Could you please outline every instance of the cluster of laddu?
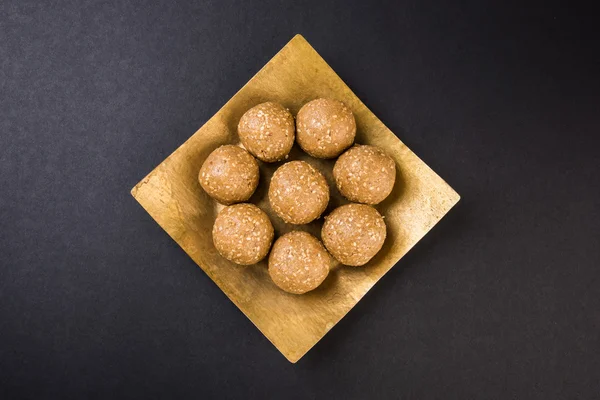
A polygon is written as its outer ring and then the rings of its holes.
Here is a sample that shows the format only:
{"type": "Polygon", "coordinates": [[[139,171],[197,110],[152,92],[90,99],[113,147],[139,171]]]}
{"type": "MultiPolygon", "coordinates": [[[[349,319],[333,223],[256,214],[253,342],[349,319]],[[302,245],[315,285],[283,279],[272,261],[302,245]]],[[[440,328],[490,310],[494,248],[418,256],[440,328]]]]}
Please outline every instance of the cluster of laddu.
{"type": "MultiPolygon", "coordinates": [[[[263,260],[269,253],[268,264],[269,275],[277,286],[288,293],[301,294],[317,288],[327,277],[332,261],[331,256],[344,265],[363,266],[382,248],[386,235],[386,227],[383,218],[373,206],[381,202],[391,193],[396,177],[395,161],[378,147],[354,144],[356,133],[356,121],[350,109],[339,100],[320,98],[306,103],[299,111],[295,120],[288,109],[275,102],[262,103],[248,110],[241,118],[238,125],[238,135],[243,146],[225,145],[216,149],[207,158],[199,171],[199,182],[208,195],[226,206],[217,216],[212,231],[214,246],[224,258],[241,265],[251,265],[263,260]],[[259,184],[259,164],[256,159],[268,163],[286,161],[295,141],[309,155],[316,158],[337,159],[333,169],[335,183],[341,194],[352,203],[335,208],[325,219],[321,233],[323,242],[305,231],[292,231],[278,238],[273,245],[274,229],[268,215],[257,206],[247,202],[259,184]]],[[[268,197],[271,209],[286,223],[296,225],[307,224],[320,217],[326,209],[330,199],[329,186],[324,175],[306,161],[289,161],[282,164],[274,173],[269,184],[268,197]]]]}

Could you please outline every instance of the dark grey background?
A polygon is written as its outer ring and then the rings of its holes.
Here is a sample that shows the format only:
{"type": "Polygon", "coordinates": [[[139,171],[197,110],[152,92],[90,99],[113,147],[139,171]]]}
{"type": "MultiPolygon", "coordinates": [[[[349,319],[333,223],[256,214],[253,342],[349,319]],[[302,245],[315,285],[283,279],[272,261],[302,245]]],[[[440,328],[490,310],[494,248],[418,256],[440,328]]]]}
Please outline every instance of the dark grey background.
{"type": "Polygon", "coordinates": [[[600,255],[599,202],[600,56],[593,11],[550,3],[460,1],[456,2],[197,1],[2,1],[0,5],[0,398],[359,398],[522,398],[526,399],[597,398],[600,391],[600,255]],[[462,202],[377,285],[311,352],[295,365],[289,364],[132,198],[128,190],[191,135],[296,33],[302,33],[358,95],[399,137],[462,195],[462,202]]]}

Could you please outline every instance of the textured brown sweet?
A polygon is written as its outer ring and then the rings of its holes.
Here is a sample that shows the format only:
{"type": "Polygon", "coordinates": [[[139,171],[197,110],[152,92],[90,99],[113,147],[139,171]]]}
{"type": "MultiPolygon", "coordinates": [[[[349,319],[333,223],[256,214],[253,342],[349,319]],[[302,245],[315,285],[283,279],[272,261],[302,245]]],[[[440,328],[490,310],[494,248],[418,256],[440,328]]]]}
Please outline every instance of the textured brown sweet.
{"type": "Polygon", "coordinates": [[[259,182],[259,169],[258,164],[254,158],[244,149],[233,145],[224,145],[213,151],[207,158],[203,164],[199,172],[198,179],[203,189],[213,198],[223,204],[227,205],[248,200],[254,192],[259,182]]]}
{"type": "Polygon", "coordinates": [[[277,103],[271,102],[265,102],[254,107],[245,112],[239,122],[238,127],[238,132],[241,142],[248,151],[259,159],[265,162],[273,162],[280,161],[287,157],[293,145],[295,138],[295,128],[294,119],[289,110],[277,103]]]}
{"type": "Polygon", "coordinates": [[[325,210],[329,201],[329,188],[326,180],[322,174],[308,163],[303,161],[292,161],[284,164],[275,171],[270,182],[268,196],[271,207],[285,222],[293,224],[306,224],[318,218],[325,210]]]}
{"type": "Polygon", "coordinates": [[[321,233],[322,239],[328,251],[342,264],[353,266],[361,266],[367,263],[382,247],[386,237],[386,226],[382,217],[376,209],[368,205],[352,203],[339,207],[326,217],[321,233]]]}
{"type": "Polygon", "coordinates": [[[213,243],[220,254],[225,258],[237,264],[246,265],[254,264],[265,258],[269,251],[274,235],[274,229],[268,216],[254,204],[243,203],[226,207],[217,215],[212,231],[213,243]]]}
{"type": "Polygon", "coordinates": [[[369,204],[377,204],[384,200],[391,192],[395,183],[396,173],[395,161],[378,147],[366,145],[355,145],[340,156],[334,165],[333,172],[334,179],[339,190],[350,201],[369,204]]]}
{"type": "Polygon", "coordinates": [[[354,116],[348,107],[340,101],[332,99],[319,98],[306,103],[299,111],[296,118],[297,126],[297,139],[298,143],[303,150],[314,157],[321,158],[332,158],[336,157],[353,144],[356,133],[356,124],[354,116]]]}
{"type": "Polygon", "coordinates": [[[287,292],[295,294],[302,294],[317,288],[325,279],[328,275],[331,261],[329,254],[318,239],[306,232],[300,231],[293,231],[282,236],[274,243],[268,262],[268,270],[272,280],[278,287],[287,292]]]}

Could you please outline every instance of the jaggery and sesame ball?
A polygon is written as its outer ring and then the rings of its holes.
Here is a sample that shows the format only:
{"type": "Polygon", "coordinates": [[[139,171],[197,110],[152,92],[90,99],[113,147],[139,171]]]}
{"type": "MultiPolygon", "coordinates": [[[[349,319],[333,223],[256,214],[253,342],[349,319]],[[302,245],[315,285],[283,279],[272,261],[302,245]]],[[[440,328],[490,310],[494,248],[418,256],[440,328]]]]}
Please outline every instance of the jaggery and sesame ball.
{"type": "Polygon", "coordinates": [[[265,258],[269,251],[274,237],[274,229],[267,214],[255,205],[247,203],[226,206],[217,216],[212,231],[213,241],[217,250],[224,258],[241,265],[250,265],[258,262],[265,258]]]}
{"type": "Polygon", "coordinates": [[[386,226],[383,218],[375,208],[368,205],[352,203],[337,208],[326,217],[321,233],[322,240],[330,254],[341,263],[350,266],[362,266],[372,259],[382,247],[386,237],[386,226]]]}
{"type": "Polygon", "coordinates": [[[354,142],[356,131],[356,123],[352,112],[345,104],[337,100],[324,98],[319,98],[306,103],[299,111],[296,118],[297,132],[296,131],[298,143],[302,149],[313,157],[322,158],[332,158],[336,157],[340,154],[354,142]]]}
{"type": "Polygon", "coordinates": [[[274,212],[286,222],[292,224],[306,224],[318,218],[325,210],[330,199],[329,188],[326,179],[318,170],[306,162],[302,161],[292,161],[284,164],[276,170],[271,179],[268,194],[270,205],[274,212]]]}
{"type": "Polygon", "coordinates": [[[248,200],[252,195],[256,189],[259,181],[259,169],[258,164],[254,158],[244,149],[240,147],[232,145],[224,145],[214,150],[207,158],[200,169],[198,177],[199,182],[203,189],[214,199],[223,204],[227,205],[248,200]]]}
{"type": "Polygon", "coordinates": [[[262,161],[267,162],[274,162],[283,160],[287,157],[294,143],[295,137],[295,129],[294,118],[288,109],[277,103],[273,102],[264,102],[248,110],[241,118],[238,125],[238,133],[241,141],[244,146],[249,152],[262,161]]]}
{"type": "Polygon", "coordinates": [[[392,191],[395,182],[396,174],[396,168],[394,160],[378,147],[367,145],[355,145],[340,156],[336,162],[333,169],[333,176],[337,186],[342,195],[350,201],[369,204],[377,204],[384,200],[392,191]]]}
{"type": "Polygon", "coordinates": [[[286,234],[277,239],[271,251],[268,261],[268,271],[271,278],[278,287],[289,293],[302,294],[317,288],[328,276],[331,260],[330,256],[319,240],[307,232],[301,231],[294,231],[286,234]]]}

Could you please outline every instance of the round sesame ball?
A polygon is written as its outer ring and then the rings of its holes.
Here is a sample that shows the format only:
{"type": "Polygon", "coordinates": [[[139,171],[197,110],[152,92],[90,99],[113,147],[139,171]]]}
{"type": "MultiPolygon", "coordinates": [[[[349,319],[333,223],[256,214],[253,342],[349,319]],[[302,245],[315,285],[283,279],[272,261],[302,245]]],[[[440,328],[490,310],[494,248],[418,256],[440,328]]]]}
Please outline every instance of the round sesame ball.
{"type": "Polygon", "coordinates": [[[252,195],[256,189],[259,181],[259,169],[258,164],[254,158],[244,149],[233,145],[224,145],[213,151],[206,159],[201,168],[198,176],[199,182],[203,189],[213,198],[219,202],[227,205],[248,200],[252,195]]]}
{"type": "Polygon", "coordinates": [[[280,166],[273,175],[269,187],[268,196],[271,207],[285,222],[292,224],[306,224],[318,218],[325,210],[330,198],[328,185],[326,179],[319,171],[309,164],[303,161],[291,161],[280,166]]]}
{"type": "Polygon", "coordinates": [[[268,270],[272,280],[278,287],[287,292],[295,294],[303,294],[316,288],[324,281],[328,274],[331,260],[329,255],[319,240],[307,232],[299,231],[293,231],[282,236],[274,243],[268,262],[268,270]]]}
{"type": "Polygon", "coordinates": [[[391,192],[395,183],[396,173],[396,168],[394,160],[378,147],[366,145],[355,145],[340,156],[336,162],[333,171],[334,180],[341,194],[351,201],[356,202],[370,204],[377,204],[384,200],[391,192]]]}
{"type": "Polygon", "coordinates": [[[326,217],[321,233],[322,239],[327,249],[340,263],[351,266],[361,266],[367,263],[382,248],[386,235],[386,226],[382,217],[376,209],[368,205],[352,203],[339,207],[326,217]]]}
{"type": "Polygon", "coordinates": [[[340,154],[354,142],[356,131],[356,123],[353,115],[349,108],[343,103],[337,100],[331,99],[319,98],[306,103],[299,111],[296,118],[297,126],[297,139],[298,143],[303,150],[314,157],[321,158],[332,158],[336,157],[340,154]]]}
{"type": "Polygon", "coordinates": [[[246,265],[254,264],[265,258],[269,251],[274,237],[274,230],[268,215],[254,205],[246,203],[227,206],[218,214],[212,230],[213,242],[218,252],[225,258],[237,264],[246,265]]]}
{"type": "Polygon", "coordinates": [[[265,102],[254,107],[248,110],[241,118],[238,125],[238,133],[241,141],[244,146],[249,152],[262,161],[267,162],[273,162],[280,161],[287,157],[293,145],[295,138],[295,128],[294,119],[289,110],[277,103],[271,102],[265,102]]]}

